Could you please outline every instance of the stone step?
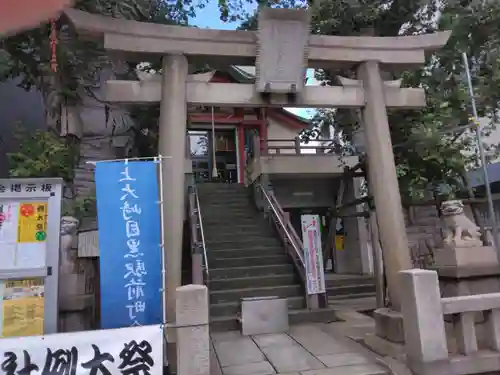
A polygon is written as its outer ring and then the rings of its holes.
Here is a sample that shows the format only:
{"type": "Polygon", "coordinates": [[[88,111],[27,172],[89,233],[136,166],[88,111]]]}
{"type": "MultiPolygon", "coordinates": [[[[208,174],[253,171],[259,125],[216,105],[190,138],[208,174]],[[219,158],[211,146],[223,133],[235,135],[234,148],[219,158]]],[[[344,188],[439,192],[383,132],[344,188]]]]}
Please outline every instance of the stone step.
{"type": "Polygon", "coordinates": [[[249,267],[222,268],[216,269],[209,268],[209,272],[210,280],[216,280],[246,277],[271,276],[273,275],[294,274],[294,266],[290,263],[286,264],[272,265],[268,265],[249,267]]]}
{"type": "MultiPolygon", "coordinates": [[[[231,217],[240,215],[243,212],[247,213],[258,214],[258,213],[254,207],[247,204],[240,203],[222,204],[211,204],[199,202],[202,208],[202,211],[205,216],[212,217],[216,216],[221,213],[226,217],[231,217]]],[[[263,215],[260,216],[263,217],[263,215]]]]}
{"type": "Polygon", "coordinates": [[[205,233],[206,238],[212,241],[219,241],[221,242],[234,239],[247,240],[251,240],[261,238],[274,238],[275,234],[270,226],[266,228],[256,228],[238,231],[238,236],[235,236],[233,232],[224,228],[214,229],[205,233]]]}
{"type": "Polygon", "coordinates": [[[275,296],[283,298],[294,297],[302,297],[303,293],[303,288],[299,283],[294,285],[262,287],[255,287],[240,289],[236,289],[217,291],[210,291],[210,303],[213,304],[224,303],[239,302],[242,298],[275,296]]]}
{"type": "Polygon", "coordinates": [[[259,247],[275,247],[281,245],[279,239],[273,237],[251,236],[252,237],[244,236],[232,236],[220,237],[213,239],[207,237],[207,233],[205,233],[206,245],[208,250],[217,250],[240,249],[249,249],[259,247]]]}
{"type": "Polygon", "coordinates": [[[234,202],[240,203],[242,202],[251,205],[253,204],[250,198],[247,193],[241,194],[223,193],[221,194],[209,194],[199,195],[200,203],[211,204],[221,204],[225,203],[234,202]]]}
{"type": "Polygon", "coordinates": [[[233,228],[220,228],[218,229],[204,230],[205,238],[206,242],[216,243],[225,242],[232,242],[238,243],[270,238],[275,240],[273,230],[272,228],[267,228],[242,230],[240,229],[233,230],[233,228]]]}
{"type": "Polygon", "coordinates": [[[236,315],[231,315],[229,316],[221,316],[211,317],[209,325],[210,329],[210,332],[224,332],[236,330],[240,329],[239,317],[236,315]]]}
{"type": "Polygon", "coordinates": [[[261,218],[254,218],[256,219],[245,221],[239,221],[228,220],[223,222],[216,220],[204,222],[204,229],[208,229],[217,230],[222,228],[227,230],[228,228],[233,229],[237,229],[252,230],[256,229],[260,230],[267,229],[270,227],[266,221],[261,218]]]}
{"type": "Polygon", "coordinates": [[[202,222],[204,226],[209,225],[219,225],[224,226],[233,224],[247,225],[255,223],[268,223],[264,219],[262,215],[256,213],[251,216],[243,216],[229,217],[223,216],[207,217],[204,213],[202,218],[202,222]]]}
{"type": "MultiPolygon", "coordinates": [[[[235,302],[214,304],[210,304],[210,314],[211,318],[222,317],[231,317],[239,315],[241,311],[241,304],[240,300],[235,302]]],[[[301,309],[305,307],[305,302],[304,297],[293,297],[287,298],[288,306],[289,310],[297,309],[301,309]]]]}
{"type": "Polygon", "coordinates": [[[211,261],[212,267],[217,268],[221,268],[248,267],[257,266],[274,265],[287,264],[289,260],[287,255],[283,253],[283,254],[263,256],[240,257],[238,258],[221,258],[215,259],[211,261]]]}
{"type": "Polygon", "coordinates": [[[356,285],[349,285],[329,287],[325,288],[327,289],[328,297],[333,296],[359,295],[366,293],[375,293],[376,288],[374,284],[360,284],[356,285]]]}
{"type": "Polygon", "coordinates": [[[334,275],[334,277],[330,277],[327,273],[325,276],[326,280],[325,281],[327,288],[331,287],[347,285],[370,284],[375,282],[374,276],[366,275],[334,275]]]}
{"type": "Polygon", "coordinates": [[[267,276],[247,277],[233,278],[229,279],[217,280],[212,280],[209,285],[211,291],[227,290],[232,289],[239,289],[256,287],[282,286],[295,284],[299,281],[297,276],[293,273],[288,274],[267,276]]]}
{"type": "Polygon", "coordinates": [[[376,307],[376,297],[372,295],[371,296],[359,297],[360,298],[338,299],[334,299],[328,301],[330,307],[337,309],[347,309],[354,310],[360,312],[368,312],[373,311],[376,307]]]}
{"type": "Polygon", "coordinates": [[[251,247],[243,249],[226,249],[220,250],[210,249],[207,254],[209,260],[214,259],[229,259],[251,257],[255,257],[277,255],[286,254],[283,248],[279,246],[271,246],[269,247],[251,247]]]}
{"type": "Polygon", "coordinates": [[[207,183],[203,183],[197,184],[197,185],[199,192],[222,191],[247,191],[245,185],[237,183],[229,183],[209,182],[205,182],[207,183]]]}
{"type": "Polygon", "coordinates": [[[255,222],[250,224],[228,223],[226,225],[222,225],[213,223],[209,224],[204,224],[204,230],[207,235],[209,234],[213,237],[219,235],[223,236],[227,233],[232,233],[237,232],[242,234],[244,233],[248,233],[252,235],[259,234],[268,234],[272,233],[272,228],[264,223],[255,222]]]}
{"type": "Polygon", "coordinates": [[[250,210],[255,212],[256,208],[254,204],[247,198],[227,198],[224,196],[216,199],[206,199],[200,200],[200,206],[208,208],[215,208],[221,210],[228,208],[235,210],[242,208],[250,210]]]}
{"type": "MultiPolygon", "coordinates": [[[[210,221],[219,220],[233,219],[238,219],[242,217],[256,217],[256,213],[254,207],[236,206],[221,206],[203,205],[203,203],[200,203],[201,206],[202,218],[210,221]]],[[[262,218],[265,216],[261,215],[259,216],[262,218]]]]}
{"type": "Polygon", "coordinates": [[[358,299],[363,298],[374,297],[376,293],[372,292],[368,292],[364,293],[351,294],[339,295],[332,295],[328,294],[328,298],[329,304],[332,303],[338,304],[340,302],[345,300],[358,299]]]}
{"type": "Polygon", "coordinates": [[[202,189],[198,189],[198,193],[200,198],[203,197],[203,198],[208,197],[220,197],[225,195],[230,196],[234,196],[239,197],[243,196],[248,197],[250,192],[246,189],[219,189],[221,190],[214,189],[210,189],[206,190],[202,189]]]}
{"type": "Polygon", "coordinates": [[[338,309],[328,307],[321,309],[313,309],[311,310],[306,308],[289,310],[289,324],[292,325],[304,323],[329,323],[339,321],[335,313],[338,309]]]}
{"type": "MultiPolygon", "coordinates": [[[[327,307],[329,308],[311,310],[303,308],[295,309],[290,309],[288,314],[289,316],[289,325],[295,325],[305,323],[328,323],[338,321],[335,313],[338,309],[327,307]]],[[[227,316],[222,316],[212,317],[210,320],[210,332],[221,332],[240,329],[240,323],[238,314],[227,316]]]]}
{"type": "Polygon", "coordinates": [[[199,187],[198,192],[199,196],[210,196],[225,195],[246,196],[248,197],[250,192],[249,190],[245,188],[241,189],[230,188],[216,189],[200,189],[199,187]]]}
{"type": "Polygon", "coordinates": [[[227,211],[229,210],[212,210],[204,206],[200,202],[202,214],[202,220],[206,221],[221,220],[234,220],[249,219],[253,219],[257,217],[262,217],[253,209],[233,210],[227,211]]]}

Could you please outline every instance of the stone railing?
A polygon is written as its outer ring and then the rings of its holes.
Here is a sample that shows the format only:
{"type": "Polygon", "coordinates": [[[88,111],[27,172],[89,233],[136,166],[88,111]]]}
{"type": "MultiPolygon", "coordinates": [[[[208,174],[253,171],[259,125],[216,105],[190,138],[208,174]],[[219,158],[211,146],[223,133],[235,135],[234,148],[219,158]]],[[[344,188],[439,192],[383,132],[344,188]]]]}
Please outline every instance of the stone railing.
{"type": "Polygon", "coordinates": [[[452,374],[457,375],[495,373],[500,370],[500,293],[441,298],[437,272],[428,270],[415,269],[400,272],[402,301],[402,310],[404,322],[406,359],[409,367],[416,375],[431,374],[452,374]],[[478,326],[475,317],[477,313],[484,313],[486,322],[478,326]],[[451,316],[451,323],[445,323],[444,316],[451,316]],[[481,328],[482,338],[477,333],[477,328],[481,328]],[[452,342],[456,342],[456,348],[450,348],[452,342]]]}
{"type": "MultiPolygon", "coordinates": [[[[177,360],[176,367],[178,375],[210,375],[210,360],[209,313],[208,291],[205,285],[187,285],[176,288],[176,323],[170,326],[176,331],[174,335],[167,334],[167,341],[172,342],[169,337],[174,336],[177,344],[177,360]]],[[[169,325],[167,323],[167,333],[169,329],[169,325]]]]}
{"type": "Polygon", "coordinates": [[[280,154],[290,155],[313,154],[326,154],[335,153],[336,149],[337,148],[333,142],[334,140],[325,139],[318,141],[313,141],[314,144],[303,144],[298,136],[293,139],[269,139],[263,142],[263,154],[269,155],[280,154]]]}

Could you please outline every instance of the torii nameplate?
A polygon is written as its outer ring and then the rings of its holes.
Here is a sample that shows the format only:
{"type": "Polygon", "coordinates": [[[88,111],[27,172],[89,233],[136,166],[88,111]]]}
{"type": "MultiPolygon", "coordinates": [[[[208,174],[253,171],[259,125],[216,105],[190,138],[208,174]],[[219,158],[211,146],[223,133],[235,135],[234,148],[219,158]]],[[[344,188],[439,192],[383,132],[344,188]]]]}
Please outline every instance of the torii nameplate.
{"type": "Polygon", "coordinates": [[[304,86],[308,60],[308,46],[310,29],[309,12],[305,9],[284,9],[262,8],[259,13],[258,23],[259,27],[258,36],[258,49],[256,61],[256,91],[260,93],[287,94],[296,94],[302,92],[304,86]]]}

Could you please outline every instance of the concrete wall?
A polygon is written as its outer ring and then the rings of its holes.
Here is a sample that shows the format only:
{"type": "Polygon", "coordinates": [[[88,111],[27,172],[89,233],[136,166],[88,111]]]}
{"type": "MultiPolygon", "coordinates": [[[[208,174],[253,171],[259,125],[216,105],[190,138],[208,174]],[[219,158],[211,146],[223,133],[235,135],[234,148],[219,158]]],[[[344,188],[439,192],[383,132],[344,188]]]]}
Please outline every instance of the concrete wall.
{"type": "Polygon", "coordinates": [[[438,216],[438,211],[435,206],[412,206],[404,210],[407,234],[414,268],[415,267],[424,267],[433,263],[432,254],[432,250],[441,247],[443,242],[441,230],[442,227],[441,220],[438,216]]]}
{"type": "Polygon", "coordinates": [[[306,155],[275,155],[261,156],[260,159],[254,159],[249,166],[251,181],[255,181],[261,174],[289,179],[306,178],[314,179],[326,177],[340,177],[343,173],[345,167],[352,167],[357,164],[359,160],[357,156],[345,157],[341,157],[331,154],[312,154],[306,155]]]}
{"type": "Polygon", "coordinates": [[[315,179],[291,177],[289,178],[271,178],[271,182],[275,196],[283,208],[314,207],[332,207],[335,201],[336,191],[338,188],[338,181],[331,177],[313,178],[315,179]]]}
{"type": "MultiPolygon", "coordinates": [[[[330,208],[334,206],[338,187],[338,180],[332,177],[312,178],[303,177],[275,178],[270,178],[274,193],[283,208],[302,208],[321,207],[330,208]]],[[[442,247],[442,224],[435,206],[412,206],[404,209],[406,229],[414,267],[425,267],[433,263],[433,249],[442,247]]],[[[367,242],[370,241],[369,235],[366,231],[366,221],[362,218],[350,218],[344,220],[344,227],[346,232],[345,245],[346,250],[337,255],[338,262],[342,264],[341,268],[347,272],[356,272],[367,269],[367,242]]],[[[353,192],[348,200],[355,199],[353,192]]]]}
{"type": "MultiPolygon", "coordinates": [[[[373,262],[371,254],[371,249],[368,244],[370,236],[368,231],[367,220],[363,217],[347,217],[342,220],[344,229],[344,249],[336,249],[335,259],[337,272],[342,273],[369,274],[373,272],[373,262]]],[[[346,182],[345,187],[343,201],[345,203],[351,202],[362,196],[361,189],[363,182],[363,178],[356,178],[346,182]]],[[[366,209],[360,205],[347,207],[344,211],[345,214],[352,214],[362,212],[366,209]]]]}
{"type": "Polygon", "coordinates": [[[99,257],[78,257],[79,248],[85,245],[79,242],[79,236],[75,236],[72,247],[67,256],[71,259],[71,262],[74,266],[70,272],[65,274],[61,272],[59,282],[60,282],[59,323],[59,332],[73,332],[87,330],[98,329],[100,310],[99,260],[99,257]]]}
{"type": "MultiPolygon", "coordinates": [[[[271,178],[271,183],[274,193],[283,209],[311,209],[316,213],[326,211],[335,206],[340,179],[334,177],[330,175],[330,177],[312,178],[300,178],[296,176],[288,178],[271,178]]],[[[368,234],[365,219],[353,217],[343,220],[345,235],[344,249],[339,249],[335,255],[336,269],[338,273],[353,274],[369,274],[371,269],[368,250],[368,234]]],[[[346,187],[345,201],[351,201],[359,197],[360,179],[357,179],[355,185],[351,184],[346,187]]],[[[352,207],[345,212],[350,213],[362,210],[352,207]]],[[[300,237],[300,229],[296,228],[297,231],[300,237]]]]}
{"type": "MultiPolygon", "coordinates": [[[[277,121],[269,117],[268,136],[268,140],[279,139],[285,139],[291,141],[281,142],[272,142],[271,145],[274,146],[294,146],[293,139],[298,135],[299,131],[290,128],[283,125],[277,121]]],[[[290,153],[295,154],[295,149],[290,149],[288,150],[281,150],[280,153],[286,154],[290,153]]],[[[268,153],[276,153],[274,149],[270,149],[268,153]]]]}

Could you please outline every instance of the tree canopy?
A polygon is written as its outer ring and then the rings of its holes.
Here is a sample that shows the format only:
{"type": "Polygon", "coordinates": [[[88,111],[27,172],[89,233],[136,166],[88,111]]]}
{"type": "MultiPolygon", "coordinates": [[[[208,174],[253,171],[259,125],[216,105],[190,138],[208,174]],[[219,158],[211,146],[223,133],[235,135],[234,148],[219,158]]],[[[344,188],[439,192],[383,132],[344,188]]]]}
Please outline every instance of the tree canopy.
{"type": "MultiPolygon", "coordinates": [[[[418,71],[406,72],[401,75],[404,87],[425,87],[427,96],[427,106],[421,110],[397,111],[389,113],[389,119],[401,190],[408,197],[421,197],[425,191],[445,187],[453,193],[464,189],[463,179],[464,167],[475,164],[476,152],[475,136],[467,128],[471,123],[470,99],[468,95],[462,53],[467,53],[480,116],[491,119],[491,124],[484,129],[485,136],[491,132],[498,111],[500,88],[498,82],[500,6],[498,2],[455,1],[415,2],[410,0],[382,1],[371,2],[369,7],[362,2],[336,1],[321,2],[313,17],[313,32],[334,35],[354,35],[362,33],[377,36],[414,35],[443,30],[452,30],[451,38],[443,49],[428,56],[426,65],[418,71]]],[[[319,110],[314,119],[315,131],[304,134],[306,139],[316,136],[322,127],[333,125],[339,135],[338,142],[345,146],[350,144],[353,131],[361,125],[349,110],[319,110]]],[[[353,76],[353,71],[320,71],[315,74],[325,85],[337,84],[336,75],[353,76]]],[[[497,144],[486,148],[490,157],[496,156],[497,144]]]]}
{"type": "MultiPolygon", "coordinates": [[[[497,116],[500,93],[499,51],[500,41],[500,3],[465,0],[430,0],[424,1],[402,0],[314,0],[217,0],[221,19],[228,22],[241,21],[240,29],[256,29],[256,13],[248,13],[249,5],[266,5],[276,7],[310,7],[312,13],[311,28],[313,33],[331,35],[355,35],[364,34],[378,36],[412,35],[452,29],[452,35],[446,47],[428,57],[426,65],[418,71],[404,72],[401,76],[404,86],[426,88],[429,105],[421,110],[395,111],[388,114],[402,193],[408,196],[419,196],[426,190],[446,185],[456,192],[463,188],[462,179],[464,167],[473,163],[475,146],[472,132],[466,130],[470,123],[471,114],[461,55],[465,51],[469,58],[480,116],[488,118],[494,123],[497,116]]],[[[54,75],[50,70],[49,25],[43,25],[39,28],[0,40],[0,80],[20,77],[24,88],[36,87],[43,94],[48,110],[57,111],[62,101],[69,102],[78,101],[80,96],[98,84],[100,70],[113,65],[98,44],[77,37],[63,18],[57,21],[59,40],[57,52],[59,71],[54,75]]],[[[77,0],[76,8],[109,16],[150,22],[169,23],[189,26],[189,21],[210,0],[77,0]]],[[[350,110],[318,110],[313,120],[313,127],[303,134],[304,141],[313,139],[326,128],[334,127],[338,148],[347,153],[352,152],[352,134],[360,125],[355,114],[350,110]]],[[[337,75],[353,77],[354,71],[316,70],[316,77],[325,85],[338,85],[337,75]]],[[[494,155],[497,147],[489,147],[489,154],[494,155]]]]}

